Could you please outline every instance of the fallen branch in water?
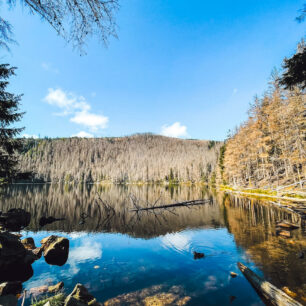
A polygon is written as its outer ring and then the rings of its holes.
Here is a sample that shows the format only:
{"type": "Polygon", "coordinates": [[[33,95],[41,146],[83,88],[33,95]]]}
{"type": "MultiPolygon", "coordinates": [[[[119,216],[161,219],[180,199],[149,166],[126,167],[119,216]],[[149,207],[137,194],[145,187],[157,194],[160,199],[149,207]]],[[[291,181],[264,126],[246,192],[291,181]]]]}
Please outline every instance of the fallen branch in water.
{"type": "Polygon", "coordinates": [[[202,200],[194,200],[182,202],[170,204],[162,205],[158,206],[144,207],[143,208],[139,207],[129,210],[132,211],[137,212],[140,211],[145,211],[157,209],[166,209],[174,207],[186,207],[190,206],[206,204],[206,203],[210,203],[210,200],[204,200],[200,199],[202,200]]]}
{"type": "Polygon", "coordinates": [[[284,292],[273,285],[267,281],[266,281],[261,278],[246,266],[239,262],[237,264],[239,268],[246,278],[251,284],[255,289],[257,293],[265,299],[270,304],[277,306],[302,306],[301,304],[289,296],[284,292]]]}

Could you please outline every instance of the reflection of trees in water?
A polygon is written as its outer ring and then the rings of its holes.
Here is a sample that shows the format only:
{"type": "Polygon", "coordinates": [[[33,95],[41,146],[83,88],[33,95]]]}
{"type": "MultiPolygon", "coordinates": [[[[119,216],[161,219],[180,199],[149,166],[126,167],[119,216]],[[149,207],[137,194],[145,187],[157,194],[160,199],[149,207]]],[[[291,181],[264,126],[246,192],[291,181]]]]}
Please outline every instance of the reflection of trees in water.
{"type": "Polygon", "coordinates": [[[198,227],[207,226],[218,227],[223,226],[223,220],[219,205],[214,201],[210,204],[192,208],[178,208],[173,211],[169,211],[154,213],[145,213],[137,214],[129,211],[132,207],[131,195],[138,200],[140,206],[144,206],[155,202],[158,198],[160,203],[164,204],[203,198],[209,199],[209,192],[202,187],[179,186],[172,188],[167,188],[160,186],[119,186],[111,185],[107,186],[87,185],[20,185],[10,187],[4,191],[4,195],[1,200],[1,209],[5,211],[14,207],[20,207],[32,213],[32,219],[28,229],[36,231],[41,229],[39,222],[40,218],[51,216],[58,218],[65,218],[65,220],[54,222],[43,227],[44,230],[61,231],[69,232],[74,231],[99,231],[127,233],[134,236],[147,238],[159,235],[182,230],[188,227],[198,227]],[[106,205],[111,206],[109,210],[106,205]],[[89,216],[84,219],[84,215],[89,216]]]}
{"type": "Polygon", "coordinates": [[[40,218],[49,216],[66,219],[43,226],[43,230],[70,232],[75,231],[99,231],[124,233],[137,237],[149,238],[183,230],[187,228],[226,227],[234,236],[237,245],[245,250],[250,257],[262,270],[265,277],[278,287],[287,286],[292,290],[299,293],[306,288],[301,287],[306,283],[306,260],[298,258],[298,253],[306,249],[306,242],[303,238],[303,230],[305,230],[305,223],[299,215],[266,202],[226,195],[219,193],[214,193],[199,187],[181,186],[167,189],[161,186],[119,186],[111,185],[107,186],[85,185],[74,186],[70,185],[17,185],[5,188],[0,204],[0,210],[7,211],[11,208],[22,208],[30,212],[32,217],[29,230],[37,231],[41,229],[39,222],[40,218]],[[137,205],[144,206],[152,204],[160,197],[160,203],[165,204],[196,199],[211,199],[211,203],[192,208],[182,207],[169,211],[162,210],[154,213],[144,212],[137,214],[130,211],[133,207],[131,196],[138,200],[137,205]],[[284,220],[300,225],[299,229],[292,231],[292,238],[288,239],[281,238],[276,235],[276,222],[284,220]],[[100,194],[101,200],[97,199],[100,194]]]}
{"type": "Polygon", "coordinates": [[[233,234],[237,245],[245,249],[251,260],[255,262],[264,273],[264,277],[278,287],[288,286],[293,291],[299,294],[298,298],[302,302],[303,293],[305,299],[306,285],[306,260],[299,258],[299,253],[306,250],[305,229],[305,222],[299,215],[286,210],[279,208],[272,204],[260,202],[256,200],[241,198],[234,196],[224,196],[223,202],[228,230],[233,234]],[[276,236],[276,222],[286,220],[292,223],[299,224],[301,228],[292,231],[292,238],[287,239],[276,236]]]}

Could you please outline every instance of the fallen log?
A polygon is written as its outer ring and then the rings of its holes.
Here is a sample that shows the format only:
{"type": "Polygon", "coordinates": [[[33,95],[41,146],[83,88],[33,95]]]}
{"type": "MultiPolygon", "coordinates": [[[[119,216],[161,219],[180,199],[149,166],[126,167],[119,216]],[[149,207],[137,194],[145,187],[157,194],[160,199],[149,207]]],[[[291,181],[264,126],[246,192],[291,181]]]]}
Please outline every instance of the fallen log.
{"type": "Polygon", "coordinates": [[[239,262],[237,264],[242,273],[254,288],[258,294],[266,300],[267,304],[271,304],[277,306],[302,306],[301,304],[289,296],[284,292],[273,285],[267,281],[266,281],[261,278],[246,266],[239,262]]]}
{"type": "Polygon", "coordinates": [[[175,207],[179,207],[199,205],[205,204],[210,202],[210,200],[190,200],[192,201],[178,202],[180,203],[167,204],[158,206],[142,207],[132,209],[129,211],[144,211],[158,209],[166,209],[175,207]]]}

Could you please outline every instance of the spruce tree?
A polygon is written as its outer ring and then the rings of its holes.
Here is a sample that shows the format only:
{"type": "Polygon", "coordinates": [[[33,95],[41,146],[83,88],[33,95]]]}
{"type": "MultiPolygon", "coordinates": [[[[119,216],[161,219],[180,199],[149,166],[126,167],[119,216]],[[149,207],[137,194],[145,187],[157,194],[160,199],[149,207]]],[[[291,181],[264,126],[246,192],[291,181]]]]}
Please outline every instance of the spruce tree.
{"type": "Polygon", "coordinates": [[[22,140],[14,138],[24,129],[22,128],[15,128],[11,126],[14,123],[19,121],[24,113],[18,112],[19,108],[19,104],[22,95],[15,95],[6,91],[6,89],[9,83],[8,80],[12,75],[15,75],[15,67],[12,67],[8,64],[0,64],[0,182],[8,182],[12,180],[16,173],[17,159],[14,153],[21,148],[22,144],[22,140]]]}

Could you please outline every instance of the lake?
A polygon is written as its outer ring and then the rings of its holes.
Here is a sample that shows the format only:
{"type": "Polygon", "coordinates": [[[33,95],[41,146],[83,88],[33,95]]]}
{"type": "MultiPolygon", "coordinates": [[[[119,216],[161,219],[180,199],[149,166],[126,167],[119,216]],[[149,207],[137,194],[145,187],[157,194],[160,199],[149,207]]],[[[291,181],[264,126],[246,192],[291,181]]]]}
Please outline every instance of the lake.
{"type": "MultiPolygon", "coordinates": [[[[24,238],[33,236],[36,246],[40,246],[40,240],[52,234],[69,238],[70,245],[68,261],[62,266],[50,265],[46,263],[43,257],[33,263],[33,275],[22,284],[26,290],[63,281],[65,290],[68,294],[78,282],[84,284],[95,297],[107,305],[265,305],[237,267],[237,262],[242,262],[279,288],[286,286],[292,291],[298,294],[297,300],[304,303],[306,284],[306,258],[299,258],[298,254],[306,249],[305,221],[297,214],[268,202],[234,196],[199,186],[187,186],[169,187],[153,185],[138,186],[132,185],[123,186],[113,185],[106,186],[88,185],[13,185],[3,190],[0,205],[0,210],[5,212],[12,208],[22,208],[32,214],[29,226],[21,232],[24,238]],[[180,202],[194,199],[208,199],[206,204],[187,207],[177,207],[169,209],[156,209],[151,211],[133,212],[133,208],[180,202]],[[276,222],[286,220],[301,226],[292,232],[290,239],[276,235],[276,222]],[[63,219],[43,226],[39,222],[41,218],[50,216],[63,219]],[[204,258],[195,259],[193,252],[204,253],[204,258]],[[230,272],[236,272],[238,277],[231,277],[230,272]]],[[[27,296],[26,305],[30,305],[34,296],[27,296]]]]}

